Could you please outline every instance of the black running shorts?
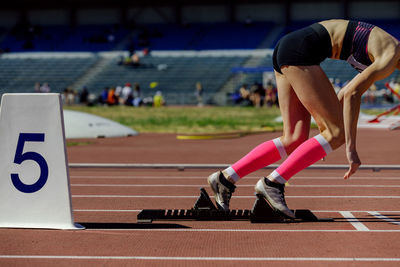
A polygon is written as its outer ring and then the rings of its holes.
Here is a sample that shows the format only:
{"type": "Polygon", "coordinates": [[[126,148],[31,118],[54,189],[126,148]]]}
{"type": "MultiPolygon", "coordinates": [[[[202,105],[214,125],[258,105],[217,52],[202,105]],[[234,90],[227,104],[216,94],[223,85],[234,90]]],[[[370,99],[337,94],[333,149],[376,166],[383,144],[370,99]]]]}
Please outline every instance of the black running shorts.
{"type": "Polygon", "coordinates": [[[273,57],[273,67],[277,72],[281,73],[281,66],[300,66],[319,65],[322,61],[331,56],[332,52],[332,48],[330,36],[327,30],[321,25],[317,23],[290,33],[281,38],[274,50],[273,57]]]}

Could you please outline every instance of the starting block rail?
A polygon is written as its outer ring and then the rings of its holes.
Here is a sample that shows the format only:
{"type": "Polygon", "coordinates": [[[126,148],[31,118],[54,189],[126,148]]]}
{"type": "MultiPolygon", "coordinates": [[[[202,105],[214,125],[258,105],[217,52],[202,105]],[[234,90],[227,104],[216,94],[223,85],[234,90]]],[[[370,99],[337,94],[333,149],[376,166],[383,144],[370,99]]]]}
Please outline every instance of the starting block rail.
{"type": "Polygon", "coordinates": [[[265,199],[260,195],[256,195],[256,200],[253,206],[252,210],[233,210],[225,211],[217,209],[204,188],[200,188],[200,195],[192,209],[166,209],[143,209],[137,216],[137,223],[151,223],[157,220],[186,220],[209,221],[230,221],[234,220],[249,221],[252,223],[284,223],[307,222],[332,221],[334,220],[330,218],[326,218],[322,219],[318,218],[309,210],[294,210],[296,217],[295,219],[288,218],[280,213],[272,209],[265,199]]]}
{"type": "MultiPolygon", "coordinates": [[[[134,169],[176,169],[180,170],[191,169],[220,169],[225,168],[229,166],[229,164],[183,164],[176,163],[172,164],[154,163],[69,163],[69,168],[101,168],[134,169]]],[[[379,165],[381,164],[370,165],[361,165],[359,169],[376,171],[385,170],[400,170],[400,165],[379,165]]],[[[314,164],[306,168],[309,169],[348,169],[349,166],[345,164],[314,164]]],[[[263,169],[276,169],[280,165],[276,164],[271,164],[263,169]]]]}

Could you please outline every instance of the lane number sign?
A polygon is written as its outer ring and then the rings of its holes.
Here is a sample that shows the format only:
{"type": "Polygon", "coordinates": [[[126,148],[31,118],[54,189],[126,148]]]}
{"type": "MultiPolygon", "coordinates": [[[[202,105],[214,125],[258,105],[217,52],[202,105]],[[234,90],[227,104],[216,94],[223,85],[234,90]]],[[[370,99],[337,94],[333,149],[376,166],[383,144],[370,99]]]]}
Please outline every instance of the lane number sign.
{"type": "Polygon", "coordinates": [[[45,142],[45,133],[20,133],[18,141],[14,159],[14,163],[19,165],[27,160],[31,160],[36,162],[40,168],[40,175],[36,182],[32,184],[26,184],[23,182],[21,180],[18,173],[12,173],[11,178],[12,182],[16,189],[24,193],[33,193],[38,191],[46,184],[48,177],[48,165],[46,161],[42,155],[38,153],[33,151],[29,151],[23,152],[24,147],[25,143],[30,142],[45,142]]]}

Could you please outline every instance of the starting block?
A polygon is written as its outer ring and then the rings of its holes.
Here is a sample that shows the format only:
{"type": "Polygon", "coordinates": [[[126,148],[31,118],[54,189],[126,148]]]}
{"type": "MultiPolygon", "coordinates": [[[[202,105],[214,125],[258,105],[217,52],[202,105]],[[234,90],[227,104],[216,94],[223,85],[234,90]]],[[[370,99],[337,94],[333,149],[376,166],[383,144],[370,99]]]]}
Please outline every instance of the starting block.
{"type": "Polygon", "coordinates": [[[74,223],[72,211],[68,166],[65,142],[65,134],[61,98],[60,94],[50,93],[46,94],[3,94],[1,103],[0,124],[0,228],[33,228],[56,229],[81,229],[84,227],[74,223]]]}
{"type": "Polygon", "coordinates": [[[200,188],[200,194],[192,209],[171,210],[155,209],[143,209],[137,216],[137,223],[150,223],[156,220],[186,220],[209,221],[226,221],[237,220],[250,221],[253,223],[284,223],[305,222],[334,221],[330,218],[322,219],[318,218],[309,210],[295,210],[296,219],[290,219],[272,209],[266,200],[260,195],[256,195],[256,200],[253,206],[252,210],[233,210],[225,211],[217,209],[204,188],[200,188]]]}

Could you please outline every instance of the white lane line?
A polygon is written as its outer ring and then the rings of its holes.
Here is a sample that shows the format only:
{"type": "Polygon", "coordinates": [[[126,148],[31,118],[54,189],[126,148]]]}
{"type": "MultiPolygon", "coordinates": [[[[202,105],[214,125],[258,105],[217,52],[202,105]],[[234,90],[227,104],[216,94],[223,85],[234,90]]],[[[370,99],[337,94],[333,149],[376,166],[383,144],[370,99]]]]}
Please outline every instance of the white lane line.
{"type": "MultiPolygon", "coordinates": [[[[183,176],[179,177],[173,176],[172,177],[166,176],[125,176],[105,175],[107,176],[101,175],[90,175],[86,176],[80,175],[70,175],[70,178],[77,179],[134,179],[158,179],[163,180],[168,179],[166,180],[180,179],[178,180],[185,179],[200,179],[204,180],[208,177],[204,176],[183,176]]],[[[327,180],[332,179],[339,180],[344,178],[340,176],[333,177],[294,177],[290,180],[327,180]]],[[[377,177],[352,177],[351,180],[376,180],[377,177]]],[[[400,177],[378,177],[380,181],[381,180],[400,180],[400,177]]],[[[261,176],[250,176],[243,179],[250,180],[257,179],[257,180],[261,178],[261,176]]]]}
{"type": "MultiPolygon", "coordinates": [[[[117,209],[75,209],[72,211],[81,212],[132,212],[132,213],[136,212],[140,212],[143,210],[141,209],[134,210],[126,209],[119,210],[117,209]]],[[[376,211],[353,210],[347,212],[356,213],[369,213],[375,216],[373,213],[378,213],[376,214],[383,213],[400,213],[400,211],[376,211]]],[[[312,212],[317,213],[338,213],[341,211],[337,210],[312,210],[312,212]]]]}
{"type": "Polygon", "coordinates": [[[130,212],[135,213],[143,211],[141,210],[118,210],[102,209],[75,209],[72,211],[77,212],[128,212],[128,213],[130,212]]]}
{"type": "MultiPolygon", "coordinates": [[[[192,185],[176,184],[78,184],[72,183],[69,185],[76,187],[197,187],[209,187],[205,184],[192,185]]],[[[354,188],[400,188],[400,185],[295,185],[291,184],[286,187],[289,188],[344,188],[349,188],[353,187],[354,188]]],[[[237,185],[237,187],[254,187],[254,185],[237,185]]]]}
{"type": "MultiPolygon", "coordinates": [[[[389,213],[400,213],[400,211],[393,210],[389,211],[376,211],[360,210],[351,210],[347,212],[356,213],[367,213],[372,212],[389,213]]],[[[314,212],[324,213],[337,212],[339,213],[341,211],[335,210],[311,210],[314,212]]]]}
{"type": "MultiPolygon", "coordinates": [[[[190,199],[195,199],[199,197],[197,196],[170,196],[150,195],[72,195],[73,198],[163,198],[190,199]]],[[[399,199],[400,197],[400,196],[286,196],[286,198],[294,198],[317,199],[329,199],[333,198],[336,199],[340,198],[363,199],[399,199]]],[[[252,199],[256,197],[254,196],[235,196],[235,198],[244,199],[252,199]]],[[[211,198],[214,196],[210,196],[211,198]]]]}
{"type": "MultiPolygon", "coordinates": [[[[168,229],[164,228],[152,228],[148,229],[144,228],[134,229],[135,228],[129,229],[124,228],[118,229],[107,229],[109,228],[94,229],[86,228],[86,231],[149,231],[172,232],[251,232],[257,233],[260,232],[287,232],[289,233],[308,232],[336,233],[341,232],[349,233],[353,233],[360,232],[357,230],[340,230],[336,229],[336,230],[327,229],[323,230],[324,229],[316,230],[306,230],[272,229],[189,229],[185,228],[181,229],[177,228],[172,228],[168,229]]],[[[368,233],[400,233],[400,230],[369,230],[368,233]]]]}
{"type": "Polygon", "coordinates": [[[62,259],[85,260],[144,260],[177,261],[267,261],[265,262],[274,261],[326,261],[324,262],[332,261],[337,262],[342,261],[353,262],[357,261],[366,262],[396,262],[400,261],[400,258],[383,258],[375,257],[377,258],[338,257],[187,257],[179,256],[175,257],[161,256],[80,256],[68,255],[64,256],[58,255],[0,255],[0,259],[62,259]]]}
{"type": "Polygon", "coordinates": [[[400,221],[398,221],[394,219],[393,219],[381,214],[380,212],[373,211],[369,211],[368,213],[374,216],[379,219],[389,222],[393,224],[400,225],[400,221]]]}
{"type": "Polygon", "coordinates": [[[370,229],[368,228],[356,218],[355,217],[351,212],[347,211],[340,211],[341,215],[350,222],[357,231],[370,231],[370,229]]]}

